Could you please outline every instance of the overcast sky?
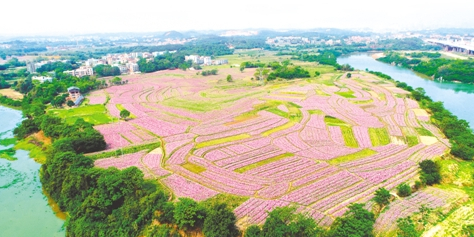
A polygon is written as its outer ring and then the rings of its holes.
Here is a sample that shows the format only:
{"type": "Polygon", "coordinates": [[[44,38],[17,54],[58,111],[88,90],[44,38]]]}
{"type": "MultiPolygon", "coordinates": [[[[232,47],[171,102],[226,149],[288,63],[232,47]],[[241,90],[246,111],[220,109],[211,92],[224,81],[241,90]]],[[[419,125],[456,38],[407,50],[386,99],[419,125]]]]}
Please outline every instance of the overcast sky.
{"type": "Polygon", "coordinates": [[[304,29],[324,27],[345,28],[368,28],[376,30],[391,29],[419,29],[449,27],[466,28],[474,28],[474,0],[399,0],[395,1],[357,0],[342,1],[328,0],[323,1],[311,0],[304,1],[300,0],[237,0],[233,1],[203,0],[199,1],[161,0],[150,1],[138,0],[125,1],[111,0],[86,0],[76,1],[54,0],[9,0],[1,3],[1,14],[0,35],[6,36],[17,35],[61,34],[74,34],[106,32],[150,32],[174,30],[180,31],[191,30],[208,30],[260,28],[283,29],[304,29]]]}

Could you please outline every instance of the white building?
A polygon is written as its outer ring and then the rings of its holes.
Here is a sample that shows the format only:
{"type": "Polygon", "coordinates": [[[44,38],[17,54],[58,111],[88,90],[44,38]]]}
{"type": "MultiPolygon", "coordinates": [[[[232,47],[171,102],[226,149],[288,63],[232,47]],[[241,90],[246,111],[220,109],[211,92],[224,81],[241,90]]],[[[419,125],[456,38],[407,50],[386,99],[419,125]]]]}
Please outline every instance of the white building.
{"type": "Polygon", "coordinates": [[[139,67],[137,63],[128,63],[127,65],[130,72],[130,73],[134,74],[132,73],[135,73],[139,72],[139,67]]]}
{"type": "Polygon", "coordinates": [[[90,67],[80,67],[79,69],[68,71],[64,71],[64,73],[69,74],[73,76],[79,77],[86,76],[92,76],[93,74],[93,69],[90,67]]]}
{"type": "Polygon", "coordinates": [[[38,76],[33,76],[32,79],[33,80],[39,81],[40,83],[44,83],[46,81],[52,82],[52,77],[38,76]]]}

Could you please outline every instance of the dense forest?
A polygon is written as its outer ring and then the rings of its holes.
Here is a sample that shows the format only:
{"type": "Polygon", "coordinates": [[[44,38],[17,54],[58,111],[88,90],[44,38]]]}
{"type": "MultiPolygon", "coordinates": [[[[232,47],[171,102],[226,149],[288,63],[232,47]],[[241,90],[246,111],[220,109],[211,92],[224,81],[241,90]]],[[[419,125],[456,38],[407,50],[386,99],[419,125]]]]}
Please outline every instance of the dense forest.
{"type": "Polygon", "coordinates": [[[302,61],[313,62],[317,62],[323,65],[328,65],[333,66],[338,70],[349,71],[353,71],[354,69],[349,65],[341,65],[337,63],[337,57],[339,57],[343,53],[336,50],[322,50],[324,51],[319,51],[319,53],[315,54],[302,53],[291,58],[293,59],[302,61]]]}
{"type": "Polygon", "coordinates": [[[121,73],[119,68],[115,66],[105,65],[98,65],[93,68],[95,74],[99,77],[116,76],[121,74],[121,73]]]}
{"type": "MultiPolygon", "coordinates": [[[[309,72],[300,66],[296,66],[292,64],[288,59],[280,63],[275,61],[267,64],[259,62],[242,62],[240,66],[240,70],[242,71],[246,68],[262,68],[262,74],[268,81],[274,80],[278,78],[289,79],[302,78],[306,78],[310,77],[309,72]],[[263,68],[269,68],[273,70],[271,71],[268,69],[263,70],[263,68]]],[[[255,77],[259,77],[260,72],[258,69],[255,77]]]]}
{"type": "Polygon", "coordinates": [[[191,61],[185,61],[185,55],[181,53],[173,53],[175,54],[168,53],[162,54],[164,55],[159,55],[149,62],[145,59],[141,58],[138,62],[139,67],[141,72],[146,73],[169,69],[174,69],[179,68],[185,70],[190,67],[191,67],[192,63],[191,61]]]}
{"type": "Polygon", "coordinates": [[[383,57],[377,60],[387,63],[394,63],[402,66],[408,68],[412,69],[417,72],[427,75],[436,79],[441,79],[448,81],[459,81],[465,83],[474,83],[474,60],[454,60],[450,59],[436,58],[437,55],[427,56],[426,54],[425,57],[429,57],[433,59],[426,60],[414,59],[410,59],[403,55],[399,53],[393,52],[389,52],[383,57]]]}

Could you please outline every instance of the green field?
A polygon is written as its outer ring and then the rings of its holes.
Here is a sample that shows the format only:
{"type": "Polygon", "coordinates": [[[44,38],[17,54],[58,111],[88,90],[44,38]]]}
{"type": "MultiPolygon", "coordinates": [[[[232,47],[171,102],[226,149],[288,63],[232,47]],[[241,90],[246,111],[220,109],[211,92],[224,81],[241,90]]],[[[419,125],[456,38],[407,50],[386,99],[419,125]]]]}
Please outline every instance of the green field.
{"type": "Polygon", "coordinates": [[[72,124],[79,118],[83,118],[87,122],[89,122],[95,125],[106,124],[112,122],[113,120],[108,114],[107,110],[104,105],[92,105],[82,106],[77,108],[67,109],[53,109],[48,111],[49,114],[54,114],[64,119],[67,123],[72,124]]]}
{"type": "Polygon", "coordinates": [[[249,134],[240,134],[238,135],[227,137],[217,139],[203,142],[197,144],[196,147],[196,148],[200,148],[209,146],[216,145],[229,142],[245,139],[251,137],[249,134]]]}
{"type": "Polygon", "coordinates": [[[330,126],[349,126],[349,124],[348,124],[342,120],[339,119],[331,116],[325,116],[324,120],[327,125],[330,126]]]}
{"type": "Polygon", "coordinates": [[[430,131],[426,129],[421,127],[422,128],[415,128],[419,135],[422,136],[435,136],[430,131]]]}
{"type": "Polygon", "coordinates": [[[419,141],[417,136],[406,136],[408,146],[411,147],[416,145],[419,144],[419,141]]]}
{"type": "Polygon", "coordinates": [[[273,133],[283,130],[287,129],[295,125],[295,122],[291,121],[281,126],[273,128],[262,133],[262,136],[268,136],[272,134],[273,133]]]}
{"type": "Polygon", "coordinates": [[[286,153],[284,154],[267,159],[262,161],[245,166],[241,168],[236,169],[235,172],[242,173],[243,173],[249,170],[254,169],[256,168],[272,162],[277,162],[275,161],[281,160],[285,158],[294,156],[294,154],[290,153],[286,153]]]}
{"type": "Polygon", "coordinates": [[[203,172],[206,171],[206,168],[203,167],[195,164],[193,163],[186,163],[182,165],[184,168],[194,173],[198,174],[203,172]]]}
{"type": "Polygon", "coordinates": [[[332,165],[336,165],[342,163],[351,161],[366,157],[376,154],[377,152],[374,151],[369,149],[365,149],[358,152],[351,154],[343,156],[338,157],[329,161],[328,163],[332,165]]]}
{"type": "Polygon", "coordinates": [[[340,127],[341,129],[344,140],[346,146],[354,148],[358,148],[359,146],[356,139],[354,135],[351,127],[342,126],[340,127]]]}
{"type": "Polygon", "coordinates": [[[335,92],[335,94],[337,94],[343,97],[348,98],[357,98],[353,95],[354,93],[355,92],[348,90],[350,91],[342,92],[335,92]]]}
{"type": "Polygon", "coordinates": [[[371,141],[373,146],[381,146],[389,144],[391,142],[389,134],[386,128],[369,128],[369,133],[371,141]]]}

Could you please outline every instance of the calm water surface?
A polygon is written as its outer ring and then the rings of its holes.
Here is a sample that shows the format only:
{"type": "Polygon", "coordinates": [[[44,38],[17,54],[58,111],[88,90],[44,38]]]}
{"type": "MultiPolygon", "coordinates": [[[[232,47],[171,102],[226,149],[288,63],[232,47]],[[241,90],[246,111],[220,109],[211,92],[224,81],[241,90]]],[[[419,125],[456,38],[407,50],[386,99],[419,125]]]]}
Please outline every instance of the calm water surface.
{"type": "Polygon", "coordinates": [[[380,62],[371,57],[370,54],[354,54],[344,57],[338,58],[338,63],[343,64],[349,64],[353,67],[360,70],[368,69],[374,71],[378,71],[383,73],[389,75],[396,80],[406,83],[414,88],[421,87],[426,91],[427,95],[431,97],[434,101],[442,101],[447,109],[460,118],[469,122],[471,128],[474,128],[474,85],[470,84],[463,84],[448,82],[443,82],[435,81],[421,77],[410,70],[400,67],[394,66],[380,62]]]}
{"type": "MultiPolygon", "coordinates": [[[[59,236],[65,236],[65,232],[63,229],[64,220],[59,219],[48,204],[48,200],[42,191],[41,184],[39,178],[39,171],[40,165],[30,158],[27,151],[19,150],[15,153],[16,161],[10,161],[0,158],[0,236],[50,236],[54,237],[59,236]]],[[[0,139],[13,137],[12,131],[22,119],[22,115],[20,111],[15,110],[0,106],[0,139]]],[[[0,150],[8,148],[0,145],[0,150]]]]}

